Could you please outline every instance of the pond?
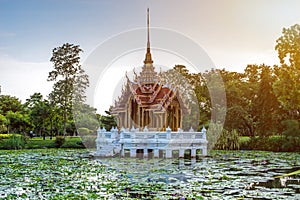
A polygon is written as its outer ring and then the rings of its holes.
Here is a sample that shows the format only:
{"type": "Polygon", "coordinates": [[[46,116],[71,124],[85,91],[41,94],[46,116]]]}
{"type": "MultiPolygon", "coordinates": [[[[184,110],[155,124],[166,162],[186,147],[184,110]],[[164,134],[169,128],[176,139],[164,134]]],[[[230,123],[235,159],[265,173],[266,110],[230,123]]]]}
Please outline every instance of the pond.
{"type": "Polygon", "coordinates": [[[7,199],[134,199],[300,199],[300,174],[277,177],[300,169],[300,153],[277,153],[257,151],[212,151],[208,157],[196,159],[143,159],[121,158],[97,159],[90,158],[88,150],[69,150],[44,149],[40,150],[0,151],[0,198],[7,199]]]}

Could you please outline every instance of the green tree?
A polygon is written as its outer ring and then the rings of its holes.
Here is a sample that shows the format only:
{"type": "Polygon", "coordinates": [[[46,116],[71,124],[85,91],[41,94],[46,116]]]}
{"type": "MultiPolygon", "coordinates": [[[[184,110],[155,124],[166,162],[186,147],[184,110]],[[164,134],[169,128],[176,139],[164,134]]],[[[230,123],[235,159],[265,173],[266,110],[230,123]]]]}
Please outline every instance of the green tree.
{"type": "Polygon", "coordinates": [[[255,105],[256,103],[256,110],[257,132],[259,136],[264,136],[262,137],[268,136],[277,131],[276,128],[279,122],[277,121],[279,112],[279,104],[273,90],[272,86],[274,81],[274,77],[272,75],[273,71],[271,67],[264,65],[260,66],[261,70],[260,79],[255,105]]]}
{"type": "Polygon", "coordinates": [[[43,135],[44,140],[46,135],[46,130],[47,126],[49,123],[49,118],[51,113],[51,109],[50,104],[47,100],[44,100],[42,94],[40,93],[33,93],[35,94],[31,95],[29,99],[27,99],[25,105],[28,110],[30,121],[31,121],[35,128],[35,132],[37,132],[40,134],[38,135],[43,135]]]}
{"type": "Polygon", "coordinates": [[[64,137],[66,134],[68,117],[71,113],[74,99],[78,103],[83,102],[85,98],[84,93],[89,84],[88,78],[84,71],[81,67],[80,62],[80,57],[79,55],[82,51],[78,45],[66,43],[59,47],[53,49],[52,54],[53,54],[50,60],[54,66],[54,71],[49,72],[48,81],[57,81],[54,83],[53,90],[49,96],[50,101],[56,104],[62,110],[63,116],[63,131],[64,137]]]}
{"type": "Polygon", "coordinates": [[[78,111],[75,115],[75,123],[77,128],[86,128],[94,132],[96,131],[99,126],[99,123],[96,114],[96,109],[86,104],[82,104],[82,105],[78,107],[77,111],[78,111]]]}
{"type": "Polygon", "coordinates": [[[97,117],[99,121],[100,127],[104,127],[106,130],[110,130],[112,127],[116,127],[117,126],[116,119],[111,115],[110,111],[105,111],[106,115],[97,115],[97,117]]]}
{"type": "Polygon", "coordinates": [[[17,112],[22,112],[23,110],[23,108],[21,102],[18,98],[8,95],[0,95],[0,114],[4,115],[5,116],[8,111],[17,112]]]}
{"type": "Polygon", "coordinates": [[[1,114],[0,115],[0,133],[7,131],[7,126],[8,122],[5,116],[1,114]]]}
{"type": "Polygon", "coordinates": [[[247,96],[250,96],[248,90],[249,90],[248,83],[245,73],[230,72],[223,69],[219,71],[222,77],[225,86],[227,106],[227,110],[225,124],[225,129],[231,131],[236,130],[242,135],[252,135],[254,131],[253,122],[253,118],[251,112],[251,102],[246,99],[247,96]]]}
{"type": "Polygon", "coordinates": [[[277,50],[280,61],[282,66],[277,71],[277,80],[274,84],[274,90],[279,102],[284,109],[289,112],[290,118],[299,120],[300,112],[300,86],[299,82],[300,78],[300,25],[296,24],[288,28],[283,28],[282,36],[277,39],[275,49],[277,50]]]}
{"type": "Polygon", "coordinates": [[[6,118],[8,122],[8,129],[7,127],[8,133],[13,132],[23,133],[21,132],[24,131],[25,131],[27,127],[30,127],[29,116],[27,114],[23,114],[19,112],[8,111],[6,115],[6,118]]]}
{"type": "Polygon", "coordinates": [[[15,97],[7,95],[0,95],[0,115],[2,115],[2,123],[0,126],[2,126],[6,125],[6,128],[2,128],[2,131],[8,131],[6,132],[15,131],[20,132],[25,130],[32,125],[28,119],[28,116],[24,109],[24,108],[19,99],[15,97]]]}

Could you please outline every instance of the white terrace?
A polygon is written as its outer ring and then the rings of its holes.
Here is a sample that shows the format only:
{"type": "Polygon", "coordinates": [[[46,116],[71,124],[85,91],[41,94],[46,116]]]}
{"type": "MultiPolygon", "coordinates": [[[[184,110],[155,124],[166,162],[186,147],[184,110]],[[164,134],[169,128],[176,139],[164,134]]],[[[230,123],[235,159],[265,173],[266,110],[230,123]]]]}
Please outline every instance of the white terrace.
{"type": "Polygon", "coordinates": [[[112,128],[111,131],[106,131],[103,127],[103,129],[98,128],[96,142],[97,150],[94,156],[107,157],[113,156],[119,153],[123,157],[129,154],[130,157],[143,157],[147,158],[152,157],[157,158],[161,157],[166,158],[172,158],[176,151],[181,159],[184,157],[185,151],[189,151],[192,158],[196,157],[197,150],[201,150],[201,155],[206,157],[207,153],[207,149],[206,130],[204,127],[201,132],[195,132],[192,128],[187,132],[183,132],[180,128],[178,132],[174,132],[168,127],[165,132],[149,132],[146,126],[143,131],[139,131],[139,129],[132,128],[131,130],[122,128],[119,133],[117,128],[112,128]]]}

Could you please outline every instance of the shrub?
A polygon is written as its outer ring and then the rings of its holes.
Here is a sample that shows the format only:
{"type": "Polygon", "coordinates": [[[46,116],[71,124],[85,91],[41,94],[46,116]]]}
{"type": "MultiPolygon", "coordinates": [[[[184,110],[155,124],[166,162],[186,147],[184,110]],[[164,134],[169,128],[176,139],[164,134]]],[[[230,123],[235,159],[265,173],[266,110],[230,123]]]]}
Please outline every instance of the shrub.
{"type": "Polygon", "coordinates": [[[96,135],[87,135],[89,136],[85,136],[81,137],[82,141],[82,142],[86,148],[96,148],[96,143],[95,141],[97,137],[96,135]]]}
{"type": "Polygon", "coordinates": [[[296,120],[286,120],[282,122],[282,123],[285,128],[284,132],[283,130],[284,139],[283,144],[282,146],[284,151],[300,151],[300,143],[299,145],[300,139],[300,135],[299,122],[296,120]]]}
{"type": "Polygon", "coordinates": [[[8,139],[11,135],[12,134],[0,134],[0,140],[4,139],[8,139]]]}
{"type": "Polygon", "coordinates": [[[292,152],[299,151],[300,151],[300,138],[292,137],[287,137],[283,136],[273,135],[274,136],[264,137],[253,137],[246,143],[242,143],[242,149],[262,150],[266,151],[283,152],[294,151],[292,152]]]}
{"type": "Polygon", "coordinates": [[[80,136],[88,135],[92,132],[87,128],[81,127],[82,128],[78,128],[77,130],[80,136]]]}
{"type": "Polygon", "coordinates": [[[17,134],[8,134],[10,135],[7,139],[3,139],[0,144],[1,148],[4,149],[22,149],[24,148],[26,143],[27,143],[27,138],[25,136],[21,136],[17,134]]]}
{"type": "Polygon", "coordinates": [[[12,136],[21,137],[21,135],[19,134],[0,134],[0,140],[4,139],[8,139],[12,136]]]}
{"type": "Polygon", "coordinates": [[[215,146],[215,149],[222,150],[238,150],[240,146],[239,145],[239,135],[236,130],[233,130],[230,132],[224,129],[223,130],[220,137],[219,138],[215,146]]]}
{"type": "Polygon", "coordinates": [[[65,143],[65,137],[61,136],[57,136],[55,141],[55,145],[58,149],[59,148],[65,143]]]}
{"type": "Polygon", "coordinates": [[[77,137],[67,137],[65,143],[60,147],[63,148],[84,148],[84,146],[81,140],[81,138],[77,137]]]}

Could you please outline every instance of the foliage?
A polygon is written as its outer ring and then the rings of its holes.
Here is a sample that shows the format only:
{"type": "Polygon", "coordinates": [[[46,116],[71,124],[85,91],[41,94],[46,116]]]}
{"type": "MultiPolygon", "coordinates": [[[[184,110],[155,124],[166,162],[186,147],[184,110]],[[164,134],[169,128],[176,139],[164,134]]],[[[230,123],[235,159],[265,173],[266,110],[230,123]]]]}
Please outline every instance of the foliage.
{"type": "MultiPolygon", "coordinates": [[[[38,138],[33,138],[28,140],[26,145],[25,146],[26,149],[36,149],[53,148],[57,148],[55,141],[56,140],[51,140],[51,139],[47,137],[45,140],[43,138],[37,137],[38,138]]],[[[80,137],[65,137],[65,141],[60,148],[84,148],[84,145],[83,145],[80,137]]],[[[1,145],[0,148],[1,150],[1,145]]]]}
{"type": "Polygon", "coordinates": [[[190,74],[186,67],[182,65],[175,65],[173,69],[168,70],[160,74],[161,81],[166,85],[169,85],[169,87],[176,87],[177,95],[180,99],[179,103],[182,108],[183,113],[181,113],[183,117],[182,121],[182,129],[187,130],[191,127],[198,128],[199,124],[199,105],[195,91],[195,87],[200,80],[198,74],[190,74]]]}
{"type": "Polygon", "coordinates": [[[287,138],[283,136],[279,135],[271,135],[273,136],[266,137],[262,137],[256,136],[258,137],[252,137],[249,139],[242,141],[240,141],[240,149],[247,150],[261,150],[265,151],[282,152],[300,152],[300,142],[299,138],[287,138]]]}
{"type": "Polygon", "coordinates": [[[290,118],[299,118],[300,112],[300,94],[299,96],[300,86],[299,82],[300,76],[300,42],[299,44],[300,36],[300,25],[296,24],[288,28],[283,28],[282,36],[277,39],[275,49],[277,50],[280,61],[282,66],[278,68],[276,74],[277,80],[274,84],[274,89],[279,102],[284,109],[289,112],[290,118]]]}
{"type": "Polygon", "coordinates": [[[52,108],[50,104],[47,100],[43,100],[43,96],[39,93],[33,93],[35,94],[31,95],[29,99],[27,99],[25,105],[28,110],[29,116],[31,122],[35,128],[34,132],[39,133],[39,135],[43,134],[44,139],[46,135],[46,129],[49,123],[49,119],[52,111],[52,108]]]}
{"type": "Polygon", "coordinates": [[[246,143],[245,143],[240,147],[243,149],[261,150],[268,151],[273,151],[275,152],[282,151],[282,147],[283,139],[281,136],[260,137],[259,136],[255,137],[251,137],[251,139],[246,143]]]}
{"type": "Polygon", "coordinates": [[[97,135],[95,134],[88,134],[90,135],[85,135],[81,136],[82,142],[83,143],[85,147],[90,149],[91,148],[96,148],[96,144],[95,140],[97,139],[97,135]]]}
{"type": "Polygon", "coordinates": [[[0,140],[5,139],[9,139],[11,136],[20,137],[22,136],[20,134],[0,134],[0,140]]]}
{"type": "Polygon", "coordinates": [[[90,134],[90,130],[87,128],[78,128],[77,130],[80,135],[86,135],[90,134]]]}
{"type": "Polygon", "coordinates": [[[23,106],[18,98],[7,95],[0,95],[0,132],[18,132],[25,131],[29,126],[30,128],[31,124],[28,119],[28,115],[24,112],[23,106]]]}
{"type": "Polygon", "coordinates": [[[82,128],[86,128],[92,131],[96,131],[99,126],[99,122],[97,118],[96,111],[96,109],[86,104],[78,104],[77,106],[76,104],[76,109],[74,109],[74,114],[75,124],[77,128],[78,129],[82,128]]]}
{"type": "Polygon", "coordinates": [[[11,132],[19,132],[19,133],[26,130],[26,128],[31,126],[28,115],[26,114],[21,114],[23,113],[16,111],[18,112],[8,111],[6,114],[6,118],[8,122],[8,133],[11,132]]]}
{"type": "Polygon", "coordinates": [[[55,145],[58,149],[59,148],[64,144],[66,140],[65,137],[59,136],[57,136],[55,140],[55,145]]]}
{"type": "Polygon", "coordinates": [[[0,115],[0,133],[8,131],[7,130],[7,126],[8,122],[5,116],[1,114],[0,115]]]}
{"type": "Polygon", "coordinates": [[[105,111],[106,115],[97,115],[97,117],[99,121],[100,127],[104,127],[107,130],[111,130],[112,127],[116,127],[117,125],[115,117],[110,114],[110,111],[105,111]]]}
{"type": "Polygon", "coordinates": [[[256,116],[255,120],[256,120],[256,131],[259,136],[265,137],[271,135],[275,132],[276,134],[276,129],[275,125],[279,123],[278,115],[280,111],[279,104],[273,90],[272,86],[274,82],[274,77],[272,77],[273,70],[268,66],[262,65],[260,67],[261,71],[260,76],[260,81],[258,87],[256,102],[255,101],[256,107],[256,111],[255,109],[256,116]]]}
{"type": "Polygon", "coordinates": [[[206,138],[207,136],[208,145],[208,149],[210,150],[214,148],[216,143],[217,143],[217,142],[223,131],[223,126],[222,124],[212,123],[209,126],[209,127],[207,131],[206,138]]]}
{"type": "Polygon", "coordinates": [[[4,116],[6,115],[8,111],[15,112],[21,112],[22,110],[22,106],[21,101],[17,98],[12,96],[6,95],[0,95],[0,114],[4,115],[4,116]]]}
{"type": "Polygon", "coordinates": [[[1,140],[0,143],[1,149],[13,149],[18,150],[16,149],[21,149],[25,148],[25,146],[27,142],[27,138],[26,137],[14,134],[10,134],[10,136],[6,139],[1,140]]]}
{"type": "Polygon", "coordinates": [[[79,137],[66,137],[66,141],[65,142],[61,147],[62,148],[85,148],[84,144],[83,143],[81,138],[79,137]]]}
{"type": "Polygon", "coordinates": [[[56,81],[53,86],[53,91],[49,94],[50,101],[57,105],[62,111],[63,115],[63,134],[66,135],[68,117],[71,113],[73,105],[75,99],[75,104],[82,103],[85,99],[85,95],[84,93],[89,84],[88,77],[85,73],[80,64],[80,59],[79,55],[82,51],[78,45],[66,43],[60,47],[54,48],[52,52],[53,54],[50,60],[54,66],[54,71],[49,72],[48,81],[56,81]]]}
{"type": "Polygon", "coordinates": [[[220,150],[239,150],[240,146],[239,145],[239,136],[236,130],[228,131],[224,129],[221,134],[215,146],[215,149],[220,150]]]}
{"type": "Polygon", "coordinates": [[[283,144],[283,149],[287,151],[295,151],[300,150],[300,135],[299,122],[296,120],[286,120],[282,122],[282,123],[285,128],[284,132],[283,130],[283,135],[285,139],[284,143],[283,144]]]}

